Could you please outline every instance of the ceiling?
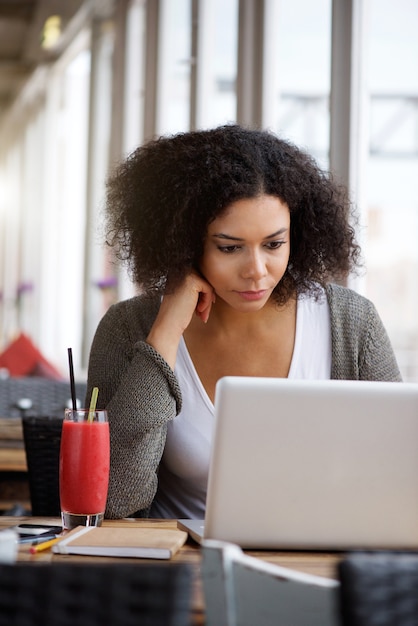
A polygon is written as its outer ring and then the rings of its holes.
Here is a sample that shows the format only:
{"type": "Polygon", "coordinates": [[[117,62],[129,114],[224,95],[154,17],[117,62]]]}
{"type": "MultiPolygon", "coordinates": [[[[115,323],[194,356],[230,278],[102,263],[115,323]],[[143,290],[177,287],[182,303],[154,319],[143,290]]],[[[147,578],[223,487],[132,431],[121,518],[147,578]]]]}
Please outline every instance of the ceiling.
{"type": "Polygon", "coordinates": [[[83,3],[83,0],[0,0],[0,116],[5,112],[12,102],[22,85],[37,65],[53,58],[53,52],[43,49],[42,42],[45,22],[51,15],[60,15],[62,31],[83,3]]]}

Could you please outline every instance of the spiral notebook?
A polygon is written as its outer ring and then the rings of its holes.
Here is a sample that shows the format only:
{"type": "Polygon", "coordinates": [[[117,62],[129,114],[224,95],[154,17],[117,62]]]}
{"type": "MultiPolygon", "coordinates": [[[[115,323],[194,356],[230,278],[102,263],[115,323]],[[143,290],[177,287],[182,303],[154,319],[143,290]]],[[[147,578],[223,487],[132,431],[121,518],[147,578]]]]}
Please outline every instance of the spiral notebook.
{"type": "Polygon", "coordinates": [[[334,549],[377,548],[418,549],[418,384],[353,381],[302,381],[268,378],[225,377],[219,381],[216,389],[215,422],[208,486],[206,520],[179,520],[179,526],[199,541],[202,537],[230,541],[249,549],[334,549]]]}

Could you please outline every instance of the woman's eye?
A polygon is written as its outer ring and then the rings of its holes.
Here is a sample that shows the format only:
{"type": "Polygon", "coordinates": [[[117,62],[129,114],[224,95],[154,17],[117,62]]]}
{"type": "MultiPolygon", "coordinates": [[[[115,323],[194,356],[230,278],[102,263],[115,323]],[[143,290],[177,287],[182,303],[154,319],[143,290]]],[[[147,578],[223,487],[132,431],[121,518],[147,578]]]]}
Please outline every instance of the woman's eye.
{"type": "Polygon", "coordinates": [[[266,247],[272,250],[278,249],[286,242],[284,241],[279,240],[277,241],[273,241],[266,244],[266,247]]]}
{"type": "Polygon", "coordinates": [[[239,246],[233,245],[229,245],[231,246],[219,246],[218,249],[222,252],[228,254],[232,253],[239,249],[239,246]]]}

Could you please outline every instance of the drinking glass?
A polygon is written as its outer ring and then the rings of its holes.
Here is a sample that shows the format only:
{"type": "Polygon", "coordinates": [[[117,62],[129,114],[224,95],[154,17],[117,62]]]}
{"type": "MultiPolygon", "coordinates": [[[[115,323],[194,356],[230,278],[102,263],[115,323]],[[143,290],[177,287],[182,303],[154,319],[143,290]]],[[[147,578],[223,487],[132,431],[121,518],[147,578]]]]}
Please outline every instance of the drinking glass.
{"type": "Polygon", "coordinates": [[[79,525],[88,526],[100,526],[103,521],[108,489],[110,458],[110,442],[108,416],[105,410],[75,409],[65,409],[61,438],[59,472],[60,500],[63,529],[69,530],[79,525]]]}

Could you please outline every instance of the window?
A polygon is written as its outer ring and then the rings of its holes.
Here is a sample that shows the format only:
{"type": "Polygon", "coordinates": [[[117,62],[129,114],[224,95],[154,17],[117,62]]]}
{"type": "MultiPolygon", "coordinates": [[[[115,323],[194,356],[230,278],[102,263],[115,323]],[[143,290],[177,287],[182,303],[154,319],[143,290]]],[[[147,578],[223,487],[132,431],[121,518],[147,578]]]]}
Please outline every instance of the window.
{"type": "Polygon", "coordinates": [[[396,351],[398,360],[405,380],[418,380],[418,248],[417,244],[418,224],[418,74],[415,69],[418,56],[418,4],[413,0],[400,0],[394,4],[391,0],[371,0],[369,15],[368,93],[369,97],[369,156],[367,165],[365,193],[366,201],[364,248],[367,271],[365,283],[365,293],[377,306],[396,351]]]}
{"type": "Polygon", "coordinates": [[[265,126],[311,153],[324,169],[341,161],[361,214],[360,238],[365,258],[365,274],[351,284],[375,303],[390,336],[405,380],[418,380],[418,247],[415,240],[418,229],[418,74],[415,67],[418,56],[418,4],[416,0],[259,0],[161,0],[157,1],[131,0],[115,4],[115,15],[98,8],[57,61],[37,70],[11,112],[12,121],[1,140],[0,201],[0,292],[4,292],[0,320],[0,338],[10,334],[16,315],[10,304],[22,283],[35,286],[20,299],[19,325],[34,338],[48,357],[66,368],[66,347],[72,343],[75,357],[82,334],[84,366],[99,314],[113,300],[131,296],[135,290],[123,269],[114,277],[98,228],[108,167],[154,134],[168,134],[233,122],[265,126]],[[79,320],[61,304],[68,299],[79,299],[79,320]],[[351,60],[355,70],[340,71],[339,57],[351,60]],[[109,295],[91,287],[94,281],[113,288],[109,295]],[[68,254],[61,241],[77,246],[78,254],[68,254]],[[353,37],[344,15],[353,9],[353,37]],[[44,242],[37,251],[33,234],[44,242]],[[34,201],[38,205],[36,218],[32,214],[34,201]]]}
{"type": "Polygon", "coordinates": [[[328,167],[329,133],[329,105],[331,49],[331,0],[289,0],[268,3],[269,10],[266,21],[266,79],[269,85],[269,101],[264,103],[265,117],[265,124],[287,139],[308,150],[318,161],[322,167],[328,167]]]}
{"type": "Polygon", "coordinates": [[[177,0],[173,2],[169,0],[162,0],[160,3],[161,9],[159,27],[159,39],[157,89],[157,126],[156,130],[158,134],[168,134],[189,130],[190,112],[191,52],[191,0],[177,0]]]}

